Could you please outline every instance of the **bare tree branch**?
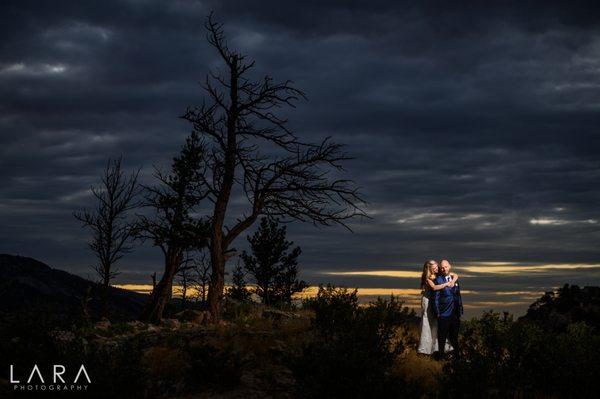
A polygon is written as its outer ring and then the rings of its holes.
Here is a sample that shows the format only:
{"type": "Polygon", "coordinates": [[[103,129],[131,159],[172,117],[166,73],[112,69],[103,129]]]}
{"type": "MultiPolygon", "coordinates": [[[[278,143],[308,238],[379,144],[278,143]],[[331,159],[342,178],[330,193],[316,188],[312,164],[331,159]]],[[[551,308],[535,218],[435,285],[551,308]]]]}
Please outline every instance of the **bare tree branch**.
{"type": "Polygon", "coordinates": [[[361,207],[364,202],[354,182],[343,177],[343,164],[351,158],[343,152],[343,147],[328,138],[319,143],[303,142],[292,132],[282,111],[294,107],[298,101],[306,99],[306,95],[289,80],[277,81],[268,75],[256,80],[251,75],[255,63],[229,47],[221,24],[215,22],[211,13],[206,20],[207,40],[220,56],[225,66],[223,71],[210,71],[202,86],[206,94],[205,102],[199,107],[190,110],[182,117],[190,122],[198,136],[204,139],[207,147],[206,172],[201,181],[212,204],[210,244],[212,269],[209,295],[210,309],[214,317],[218,317],[220,300],[223,292],[225,263],[231,246],[237,237],[255,223],[261,215],[269,215],[291,220],[308,221],[318,225],[341,225],[349,228],[347,221],[357,216],[367,216],[361,207]],[[239,191],[245,197],[249,208],[243,215],[232,215],[231,200],[239,191]]]}
{"type": "Polygon", "coordinates": [[[134,225],[128,219],[128,212],[141,205],[137,198],[140,189],[137,183],[140,170],[135,171],[129,176],[125,176],[122,166],[122,156],[113,160],[109,159],[101,177],[101,183],[99,187],[91,187],[90,190],[97,203],[94,209],[85,208],[74,214],[75,218],[92,231],[92,238],[88,246],[99,260],[94,268],[104,288],[103,307],[103,316],[108,318],[108,289],[111,281],[119,274],[113,265],[132,249],[131,243],[134,235],[134,225]]]}

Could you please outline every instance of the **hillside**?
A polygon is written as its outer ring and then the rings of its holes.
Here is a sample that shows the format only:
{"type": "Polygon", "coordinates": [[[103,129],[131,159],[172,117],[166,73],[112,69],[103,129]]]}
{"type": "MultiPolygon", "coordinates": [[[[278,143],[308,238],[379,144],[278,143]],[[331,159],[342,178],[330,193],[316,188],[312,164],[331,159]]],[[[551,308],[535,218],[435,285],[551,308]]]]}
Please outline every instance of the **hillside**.
{"type": "MultiPolygon", "coordinates": [[[[32,258],[5,254],[0,254],[0,312],[13,313],[23,310],[39,309],[51,313],[71,317],[82,314],[82,303],[90,287],[90,300],[88,305],[91,318],[97,318],[100,310],[100,300],[101,288],[98,284],[67,272],[53,268],[32,258]]],[[[146,299],[146,295],[111,287],[110,300],[111,318],[125,320],[137,317],[146,299]]]]}

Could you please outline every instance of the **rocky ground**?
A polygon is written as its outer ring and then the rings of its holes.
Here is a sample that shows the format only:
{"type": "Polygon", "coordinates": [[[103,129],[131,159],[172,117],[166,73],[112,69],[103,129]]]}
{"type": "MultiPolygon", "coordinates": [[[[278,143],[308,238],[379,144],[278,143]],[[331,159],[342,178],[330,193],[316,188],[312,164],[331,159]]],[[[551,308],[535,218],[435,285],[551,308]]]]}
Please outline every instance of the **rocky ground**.
{"type": "MultiPolygon", "coordinates": [[[[66,353],[76,349],[85,354],[102,354],[101,359],[118,359],[131,350],[132,362],[138,362],[147,387],[161,393],[157,396],[183,398],[297,398],[296,385],[292,372],[285,364],[285,358],[298,349],[309,333],[310,315],[305,312],[286,312],[278,310],[258,308],[248,314],[240,315],[232,320],[223,320],[218,323],[210,323],[208,311],[187,310],[165,320],[159,325],[146,324],[138,321],[115,323],[103,320],[78,331],[68,330],[53,330],[50,335],[57,348],[66,353]],[[212,365],[206,366],[233,370],[220,376],[218,370],[207,379],[211,382],[197,391],[189,386],[196,366],[202,374],[203,366],[197,366],[198,358],[205,352],[210,353],[212,365]],[[233,358],[236,363],[223,365],[218,362],[231,363],[233,358]],[[134,361],[135,353],[139,353],[139,359],[134,361]],[[227,358],[220,358],[220,354],[227,358]]],[[[107,374],[123,372],[123,370],[107,370],[107,374]]]]}

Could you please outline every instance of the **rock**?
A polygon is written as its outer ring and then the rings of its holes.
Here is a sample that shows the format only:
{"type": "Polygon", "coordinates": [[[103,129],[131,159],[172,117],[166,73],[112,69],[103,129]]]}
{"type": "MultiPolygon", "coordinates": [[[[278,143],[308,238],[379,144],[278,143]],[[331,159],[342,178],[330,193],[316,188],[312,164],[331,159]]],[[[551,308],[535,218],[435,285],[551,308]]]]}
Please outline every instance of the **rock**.
{"type": "Polygon", "coordinates": [[[97,350],[98,350],[105,353],[111,353],[119,349],[119,344],[117,340],[109,338],[103,337],[97,337],[92,341],[97,350]]]}
{"type": "Polygon", "coordinates": [[[270,346],[269,347],[269,351],[276,355],[286,352],[288,349],[286,343],[280,340],[274,340],[270,346]]]}
{"type": "Polygon", "coordinates": [[[184,321],[186,322],[182,322],[181,327],[186,330],[194,330],[196,326],[197,325],[193,323],[188,321],[184,321]]]}
{"type": "Polygon", "coordinates": [[[210,311],[200,311],[198,310],[188,309],[175,314],[175,318],[180,321],[186,322],[190,322],[195,324],[199,324],[203,325],[208,323],[210,320],[210,311]]]}
{"type": "Polygon", "coordinates": [[[290,319],[297,318],[296,314],[292,312],[287,312],[279,310],[273,309],[265,309],[262,313],[262,318],[266,319],[267,318],[268,318],[279,321],[285,319],[290,319]]]}
{"type": "Polygon", "coordinates": [[[105,319],[107,318],[103,318],[93,326],[96,327],[94,328],[101,330],[106,330],[110,329],[112,325],[110,321],[111,320],[105,319]]]}
{"type": "Polygon", "coordinates": [[[219,320],[217,324],[216,325],[218,328],[227,329],[231,328],[232,324],[231,322],[224,320],[219,320]]]}
{"type": "Polygon", "coordinates": [[[261,315],[263,319],[271,320],[273,328],[281,328],[284,326],[291,326],[304,324],[311,321],[310,319],[303,315],[295,312],[289,311],[284,311],[273,309],[264,309],[261,315]]]}
{"type": "Polygon", "coordinates": [[[136,320],[126,323],[130,326],[135,330],[137,331],[140,330],[147,328],[146,327],[145,323],[142,322],[137,320],[136,320]]]}
{"type": "Polygon", "coordinates": [[[65,343],[69,343],[75,340],[76,336],[72,331],[56,330],[55,330],[50,333],[50,336],[57,342],[65,343]]]}
{"type": "Polygon", "coordinates": [[[163,319],[162,321],[162,325],[165,327],[172,329],[179,329],[181,325],[180,321],[176,319],[163,319]]]}

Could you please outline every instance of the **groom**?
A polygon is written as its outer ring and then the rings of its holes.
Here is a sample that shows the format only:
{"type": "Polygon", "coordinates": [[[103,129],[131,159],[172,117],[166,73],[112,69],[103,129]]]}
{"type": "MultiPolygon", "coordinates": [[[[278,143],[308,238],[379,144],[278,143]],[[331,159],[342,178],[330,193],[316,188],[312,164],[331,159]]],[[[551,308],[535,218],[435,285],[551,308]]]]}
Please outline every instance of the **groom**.
{"type": "MultiPolygon", "coordinates": [[[[438,345],[440,357],[445,358],[445,348],[447,337],[454,349],[454,354],[458,356],[458,334],[460,326],[460,318],[463,313],[463,309],[459,286],[456,282],[452,287],[448,286],[440,290],[434,291],[434,310],[437,316],[438,326],[438,345]]],[[[445,283],[451,281],[450,272],[451,266],[448,260],[442,260],[439,265],[439,274],[434,280],[436,285],[445,283]]]]}

